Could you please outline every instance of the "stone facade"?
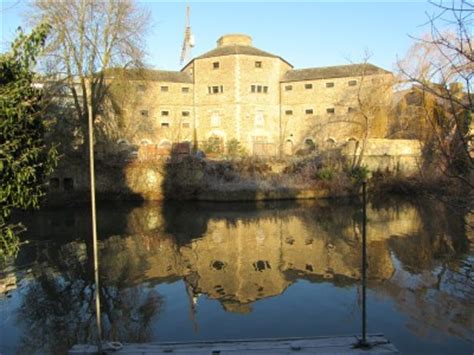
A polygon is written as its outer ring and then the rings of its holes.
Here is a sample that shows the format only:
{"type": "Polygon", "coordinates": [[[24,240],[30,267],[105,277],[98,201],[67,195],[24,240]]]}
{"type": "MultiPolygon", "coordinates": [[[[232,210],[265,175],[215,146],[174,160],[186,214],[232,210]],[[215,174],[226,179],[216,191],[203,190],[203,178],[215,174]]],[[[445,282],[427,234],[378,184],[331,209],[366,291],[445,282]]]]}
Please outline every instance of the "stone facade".
{"type": "Polygon", "coordinates": [[[124,99],[120,103],[123,120],[117,143],[152,144],[160,147],[186,141],[197,144],[201,149],[211,139],[217,141],[221,150],[225,150],[226,143],[233,139],[238,140],[248,153],[258,155],[291,155],[300,149],[361,139],[367,127],[369,137],[385,137],[387,128],[386,108],[390,105],[392,94],[391,88],[392,73],[369,64],[360,64],[295,70],[285,59],[263,51],[252,46],[252,40],[248,35],[223,35],[217,42],[217,48],[193,59],[178,72],[151,70],[142,70],[143,76],[133,74],[129,78],[124,99]]]}

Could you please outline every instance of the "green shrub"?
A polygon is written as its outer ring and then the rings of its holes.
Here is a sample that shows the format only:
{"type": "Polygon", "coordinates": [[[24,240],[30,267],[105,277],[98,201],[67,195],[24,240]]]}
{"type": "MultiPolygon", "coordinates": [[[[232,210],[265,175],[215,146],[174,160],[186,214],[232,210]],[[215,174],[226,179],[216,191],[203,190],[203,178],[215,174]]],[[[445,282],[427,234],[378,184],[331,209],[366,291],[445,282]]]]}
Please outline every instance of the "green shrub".
{"type": "Polygon", "coordinates": [[[230,140],[227,143],[227,152],[228,156],[232,158],[239,157],[244,157],[248,155],[246,150],[245,148],[241,146],[240,142],[236,139],[235,138],[230,140]]]}
{"type": "Polygon", "coordinates": [[[332,168],[328,167],[323,167],[325,168],[319,169],[316,173],[316,179],[324,181],[329,181],[333,180],[335,176],[335,172],[332,168]]]}
{"type": "Polygon", "coordinates": [[[351,169],[350,169],[348,174],[353,184],[358,185],[368,178],[370,172],[367,166],[358,166],[351,169]]]}

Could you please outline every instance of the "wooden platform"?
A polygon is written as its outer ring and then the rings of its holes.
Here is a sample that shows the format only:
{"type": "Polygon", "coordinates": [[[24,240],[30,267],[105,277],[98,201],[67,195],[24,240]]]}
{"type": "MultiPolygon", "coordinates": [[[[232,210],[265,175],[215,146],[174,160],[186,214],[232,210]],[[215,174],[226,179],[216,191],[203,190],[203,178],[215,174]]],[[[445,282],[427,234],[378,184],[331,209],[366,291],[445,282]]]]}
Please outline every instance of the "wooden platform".
{"type": "MultiPolygon", "coordinates": [[[[109,349],[104,345],[103,353],[112,354],[190,354],[194,355],[203,354],[213,355],[236,354],[355,354],[398,354],[397,348],[381,334],[372,334],[367,337],[367,342],[373,346],[369,348],[358,348],[354,347],[360,339],[356,336],[349,336],[289,338],[233,340],[186,342],[176,342],[131,344],[109,343],[109,349]]],[[[76,355],[97,353],[97,346],[89,345],[76,345],[68,353],[76,355]]]]}

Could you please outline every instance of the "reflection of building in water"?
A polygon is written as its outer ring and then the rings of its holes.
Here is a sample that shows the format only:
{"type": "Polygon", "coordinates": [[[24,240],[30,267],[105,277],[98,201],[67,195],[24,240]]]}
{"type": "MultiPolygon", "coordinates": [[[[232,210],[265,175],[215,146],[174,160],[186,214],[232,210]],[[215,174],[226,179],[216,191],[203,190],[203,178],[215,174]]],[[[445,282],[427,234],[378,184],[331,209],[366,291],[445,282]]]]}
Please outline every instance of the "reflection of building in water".
{"type": "MultiPolygon", "coordinates": [[[[154,223],[149,229],[147,213],[156,215],[156,208],[144,208],[138,213],[131,213],[131,226],[141,234],[142,238],[133,237],[134,244],[145,246],[146,250],[143,256],[146,260],[147,266],[142,278],[164,281],[185,277],[188,286],[193,294],[190,298],[193,309],[196,304],[195,298],[200,294],[205,294],[210,298],[219,300],[227,311],[249,313],[251,303],[256,300],[281,294],[288,286],[299,278],[305,278],[312,281],[331,281],[337,284],[354,284],[360,277],[360,233],[358,225],[349,218],[345,224],[336,229],[311,221],[311,217],[303,214],[304,209],[293,209],[286,217],[277,219],[271,212],[252,219],[241,218],[231,223],[223,216],[208,219],[201,238],[189,240],[185,243],[176,243],[175,238],[154,223]],[[140,225],[137,215],[144,224],[140,225]]],[[[401,213],[392,213],[372,210],[370,215],[374,225],[369,229],[370,241],[368,246],[370,258],[369,277],[374,280],[384,280],[390,278],[395,271],[386,241],[393,235],[410,235],[419,228],[420,222],[415,210],[401,213]]]]}

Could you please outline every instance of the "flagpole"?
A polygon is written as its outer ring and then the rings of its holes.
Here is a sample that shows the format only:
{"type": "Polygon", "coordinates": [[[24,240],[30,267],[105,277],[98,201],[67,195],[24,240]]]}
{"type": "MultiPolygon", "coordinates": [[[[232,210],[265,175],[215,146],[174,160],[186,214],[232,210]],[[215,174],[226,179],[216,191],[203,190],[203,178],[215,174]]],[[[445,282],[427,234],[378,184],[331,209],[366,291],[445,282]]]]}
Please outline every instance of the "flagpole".
{"type": "Polygon", "coordinates": [[[94,276],[95,288],[95,303],[96,317],[98,336],[98,352],[100,355],[102,348],[102,333],[100,301],[99,265],[98,254],[97,227],[96,209],[95,190],[95,178],[94,155],[94,143],[93,120],[92,95],[93,95],[92,82],[90,82],[89,89],[90,87],[89,98],[87,99],[88,109],[88,124],[89,146],[89,161],[90,171],[91,205],[92,225],[93,247],[94,276]]]}

